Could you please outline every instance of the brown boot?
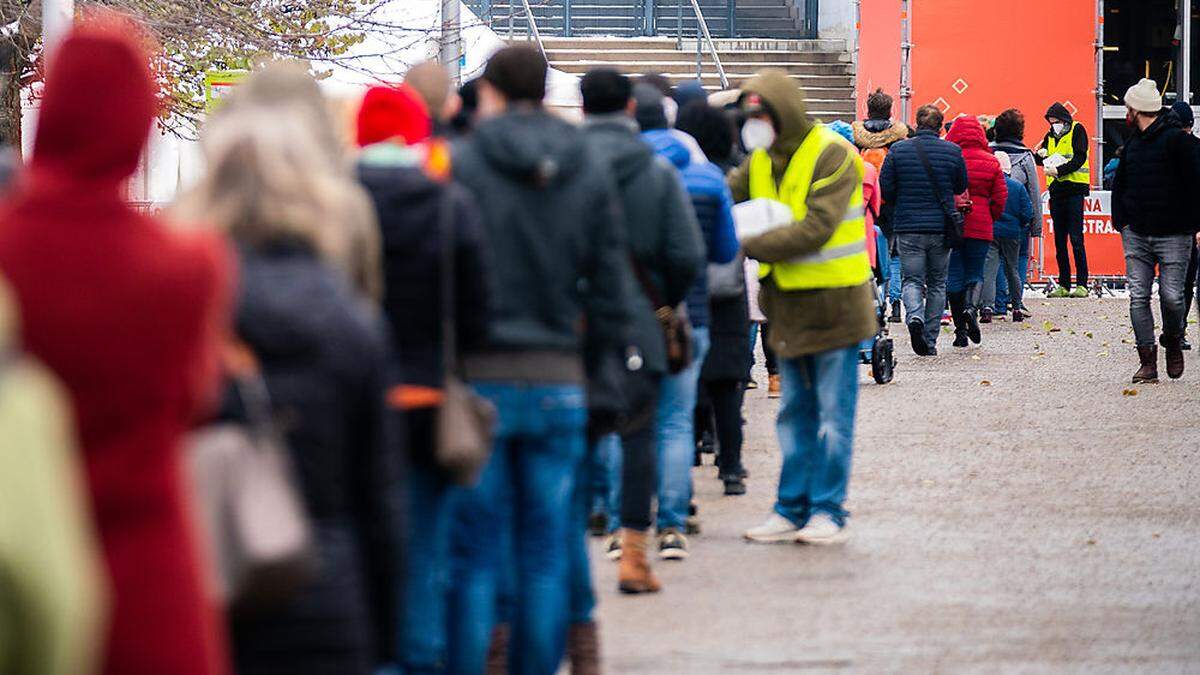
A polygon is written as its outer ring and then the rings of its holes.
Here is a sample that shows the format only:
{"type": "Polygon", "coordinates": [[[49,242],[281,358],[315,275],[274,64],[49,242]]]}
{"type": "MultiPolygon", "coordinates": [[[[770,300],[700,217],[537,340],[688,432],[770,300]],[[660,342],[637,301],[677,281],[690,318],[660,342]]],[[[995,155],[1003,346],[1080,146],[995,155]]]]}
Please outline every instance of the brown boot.
{"type": "Polygon", "coordinates": [[[593,622],[570,624],[567,641],[567,651],[571,675],[600,675],[602,671],[597,623],[593,622]]]}
{"type": "Polygon", "coordinates": [[[1164,348],[1166,365],[1168,377],[1172,379],[1178,379],[1183,375],[1185,362],[1181,339],[1178,337],[1169,336],[1165,334],[1160,337],[1160,342],[1164,348]]]}
{"type": "Polygon", "coordinates": [[[768,394],[768,398],[776,399],[781,398],[782,393],[781,380],[781,376],[777,374],[769,375],[768,394]]]}
{"type": "Polygon", "coordinates": [[[1140,361],[1140,367],[1134,375],[1132,380],[1134,384],[1151,383],[1158,383],[1157,360],[1158,350],[1157,346],[1138,346],[1137,349],[1140,361]]]}
{"type": "Polygon", "coordinates": [[[486,660],[485,671],[486,675],[506,675],[508,668],[509,628],[508,624],[499,624],[494,629],[486,660]]]}
{"type": "Polygon", "coordinates": [[[661,590],[661,584],[652,571],[646,553],[648,537],[646,532],[626,528],[621,530],[623,546],[623,552],[618,573],[619,577],[619,588],[622,592],[632,594],[657,592],[661,590]]]}

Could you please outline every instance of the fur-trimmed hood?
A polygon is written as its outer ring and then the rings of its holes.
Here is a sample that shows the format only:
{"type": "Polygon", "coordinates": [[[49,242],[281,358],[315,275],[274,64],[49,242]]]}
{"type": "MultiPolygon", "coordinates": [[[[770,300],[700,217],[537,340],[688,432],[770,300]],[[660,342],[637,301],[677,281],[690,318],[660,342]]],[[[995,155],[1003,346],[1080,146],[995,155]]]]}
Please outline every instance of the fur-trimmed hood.
{"type": "Polygon", "coordinates": [[[867,149],[886,148],[897,142],[908,138],[910,131],[906,125],[900,122],[893,122],[890,127],[878,132],[868,130],[860,119],[852,124],[854,144],[861,149],[867,149]]]}

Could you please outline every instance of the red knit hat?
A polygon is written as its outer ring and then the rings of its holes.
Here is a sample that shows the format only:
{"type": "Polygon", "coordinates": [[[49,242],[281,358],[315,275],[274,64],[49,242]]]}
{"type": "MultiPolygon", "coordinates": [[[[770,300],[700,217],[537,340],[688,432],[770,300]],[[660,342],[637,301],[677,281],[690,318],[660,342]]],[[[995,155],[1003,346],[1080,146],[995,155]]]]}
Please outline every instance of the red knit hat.
{"type": "Polygon", "coordinates": [[[429,138],[432,131],[431,121],[424,102],[412,88],[406,85],[400,85],[396,87],[384,86],[373,87],[365,94],[357,118],[357,144],[362,147],[398,137],[408,144],[418,143],[429,138]]]}

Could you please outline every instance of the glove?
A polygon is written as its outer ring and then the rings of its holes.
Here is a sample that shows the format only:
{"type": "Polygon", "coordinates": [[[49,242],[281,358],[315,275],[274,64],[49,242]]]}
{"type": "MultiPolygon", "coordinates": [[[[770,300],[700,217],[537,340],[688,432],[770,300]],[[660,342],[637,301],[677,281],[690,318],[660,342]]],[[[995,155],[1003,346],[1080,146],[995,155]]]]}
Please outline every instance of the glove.
{"type": "Polygon", "coordinates": [[[1042,148],[1037,151],[1038,156],[1044,159],[1048,156],[1048,151],[1044,148],[1042,148]]]}
{"type": "Polygon", "coordinates": [[[1056,177],[1058,176],[1058,171],[1057,166],[1051,165],[1045,165],[1044,168],[1046,175],[1056,177]]]}

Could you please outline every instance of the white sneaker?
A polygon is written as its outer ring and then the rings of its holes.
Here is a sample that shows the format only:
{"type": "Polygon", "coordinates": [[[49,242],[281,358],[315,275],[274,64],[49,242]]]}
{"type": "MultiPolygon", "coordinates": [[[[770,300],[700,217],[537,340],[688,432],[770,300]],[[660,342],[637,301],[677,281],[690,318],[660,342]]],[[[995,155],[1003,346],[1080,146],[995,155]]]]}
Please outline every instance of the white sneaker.
{"type": "Polygon", "coordinates": [[[745,532],[744,536],[747,540],[763,543],[794,542],[800,530],[795,524],[777,513],[772,513],[770,517],[762,524],[745,532]]]}
{"type": "Polygon", "coordinates": [[[804,527],[795,533],[795,540],[804,543],[822,545],[844,543],[849,537],[846,527],[837,525],[831,517],[822,512],[812,516],[804,527]]]}

